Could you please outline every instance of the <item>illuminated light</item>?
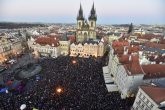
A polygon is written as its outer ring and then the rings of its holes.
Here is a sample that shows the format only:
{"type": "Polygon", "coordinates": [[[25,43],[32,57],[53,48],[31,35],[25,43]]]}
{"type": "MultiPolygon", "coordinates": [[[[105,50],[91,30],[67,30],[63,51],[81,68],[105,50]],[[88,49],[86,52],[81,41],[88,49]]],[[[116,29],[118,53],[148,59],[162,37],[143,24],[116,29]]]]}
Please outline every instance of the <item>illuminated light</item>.
{"type": "Polygon", "coordinates": [[[71,62],[74,64],[78,63],[74,60],[71,62]]]}
{"type": "Polygon", "coordinates": [[[58,93],[62,93],[63,92],[62,88],[57,88],[56,91],[58,93]]]}

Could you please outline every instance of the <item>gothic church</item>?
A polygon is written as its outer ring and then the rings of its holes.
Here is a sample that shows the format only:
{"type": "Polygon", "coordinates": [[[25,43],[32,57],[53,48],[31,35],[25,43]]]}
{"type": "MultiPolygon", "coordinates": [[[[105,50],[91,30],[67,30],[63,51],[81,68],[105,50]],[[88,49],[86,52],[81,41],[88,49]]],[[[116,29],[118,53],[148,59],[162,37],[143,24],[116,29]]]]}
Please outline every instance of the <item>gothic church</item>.
{"type": "Polygon", "coordinates": [[[96,24],[97,18],[96,11],[94,7],[94,2],[90,13],[90,14],[88,18],[88,21],[84,19],[83,10],[81,5],[80,3],[80,7],[77,18],[77,27],[76,36],[76,40],[77,42],[81,42],[88,41],[90,39],[91,39],[95,40],[96,38],[96,30],[95,32],[96,28],[96,24]]]}

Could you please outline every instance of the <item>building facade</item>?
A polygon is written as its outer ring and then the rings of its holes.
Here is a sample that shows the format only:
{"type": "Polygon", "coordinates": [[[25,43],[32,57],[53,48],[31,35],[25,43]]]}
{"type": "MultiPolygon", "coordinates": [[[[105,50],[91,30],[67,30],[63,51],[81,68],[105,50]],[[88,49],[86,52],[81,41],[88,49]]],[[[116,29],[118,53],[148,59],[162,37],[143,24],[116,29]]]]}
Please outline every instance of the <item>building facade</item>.
{"type": "Polygon", "coordinates": [[[12,44],[10,40],[9,40],[3,36],[2,38],[1,36],[0,45],[0,52],[1,56],[8,56],[8,55],[12,54],[12,44]]]}
{"type": "Polygon", "coordinates": [[[1,63],[8,60],[10,57],[17,56],[17,55],[22,53],[23,50],[22,43],[18,38],[7,38],[7,35],[3,35],[5,36],[0,36],[0,61],[1,63]]]}
{"type": "Polygon", "coordinates": [[[163,88],[155,86],[149,85],[145,85],[147,86],[140,86],[139,89],[138,94],[137,92],[136,98],[133,105],[132,110],[164,110],[165,108],[165,88],[163,88]]]}
{"type": "Polygon", "coordinates": [[[64,55],[64,56],[69,54],[70,45],[70,41],[59,41],[60,47],[60,54],[63,55],[64,55]]]}
{"type": "Polygon", "coordinates": [[[79,44],[72,43],[70,46],[70,56],[76,56],[83,57],[87,58],[91,56],[97,57],[100,56],[100,57],[103,56],[104,52],[104,44],[102,42],[98,43],[94,42],[96,43],[92,42],[94,43],[88,42],[87,42],[83,44],[81,43],[77,43],[79,44]]]}
{"type": "Polygon", "coordinates": [[[47,56],[57,58],[60,54],[60,45],[58,39],[56,37],[42,36],[35,39],[32,39],[28,41],[28,45],[31,50],[34,50],[34,52],[38,52],[41,56],[47,56]]]}
{"type": "MultiPolygon", "coordinates": [[[[112,84],[108,84],[109,88],[111,85],[111,89],[106,88],[109,90],[113,90],[111,92],[115,89],[112,88],[115,84],[116,85],[118,89],[116,90],[119,91],[121,94],[121,98],[124,99],[128,97],[132,97],[136,96],[138,89],[138,87],[142,84],[149,84],[152,82],[159,84],[163,84],[161,82],[165,79],[165,75],[164,73],[165,69],[165,65],[163,64],[164,56],[160,56],[162,57],[158,59],[159,63],[150,63],[149,59],[144,57],[145,53],[140,50],[140,47],[135,45],[130,45],[127,40],[127,42],[122,40],[123,41],[114,41],[110,47],[109,62],[107,67],[103,67],[106,68],[107,72],[106,76],[111,77],[108,79],[112,80],[108,82],[113,82],[112,84]]],[[[153,61],[159,57],[157,56],[155,56],[152,61],[153,61]]]]}

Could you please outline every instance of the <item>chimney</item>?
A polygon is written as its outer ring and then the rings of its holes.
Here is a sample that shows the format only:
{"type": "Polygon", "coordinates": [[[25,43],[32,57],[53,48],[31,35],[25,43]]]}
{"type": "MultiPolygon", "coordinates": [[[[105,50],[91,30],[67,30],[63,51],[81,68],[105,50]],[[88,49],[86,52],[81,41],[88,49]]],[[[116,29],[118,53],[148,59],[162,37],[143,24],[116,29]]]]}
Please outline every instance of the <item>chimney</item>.
{"type": "Polygon", "coordinates": [[[158,55],[155,55],[154,59],[158,58],[158,55]]]}
{"type": "Polygon", "coordinates": [[[127,55],[128,53],[128,49],[124,50],[124,55],[127,55]]]}
{"type": "Polygon", "coordinates": [[[130,54],[129,59],[130,62],[132,60],[132,56],[130,54]]]}
{"type": "Polygon", "coordinates": [[[124,46],[124,52],[126,50],[126,46],[124,46]]]}

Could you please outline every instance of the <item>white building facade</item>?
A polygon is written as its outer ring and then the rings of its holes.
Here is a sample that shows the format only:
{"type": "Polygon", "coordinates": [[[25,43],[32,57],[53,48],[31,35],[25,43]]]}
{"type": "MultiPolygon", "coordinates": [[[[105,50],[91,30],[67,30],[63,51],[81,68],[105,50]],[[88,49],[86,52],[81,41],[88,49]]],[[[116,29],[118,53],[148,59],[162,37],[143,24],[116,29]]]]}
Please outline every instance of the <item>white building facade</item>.
{"type": "Polygon", "coordinates": [[[136,98],[133,105],[132,110],[164,110],[165,108],[165,88],[158,87],[149,85],[145,85],[147,86],[140,86],[139,89],[138,94],[137,92],[136,98]]]}
{"type": "Polygon", "coordinates": [[[60,55],[60,46],[59,41],[56,40],[58,39],[51,37],[37,37],[39,38],[34,39],[36,40],[32,39],[28,41],[28,45],[30,49],[36,51],[42,56],[47,56],[51,57],[56,58],[60,55]]]}

